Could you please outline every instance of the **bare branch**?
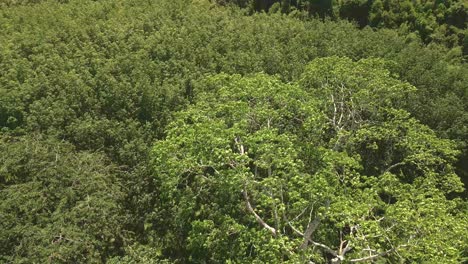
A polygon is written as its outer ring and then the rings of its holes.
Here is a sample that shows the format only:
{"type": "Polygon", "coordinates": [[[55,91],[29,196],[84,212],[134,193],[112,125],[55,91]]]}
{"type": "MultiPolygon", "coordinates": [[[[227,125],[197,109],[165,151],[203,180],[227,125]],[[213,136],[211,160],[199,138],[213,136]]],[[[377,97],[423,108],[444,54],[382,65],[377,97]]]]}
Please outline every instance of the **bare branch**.
{"type": "Polygon", "coordinates": [[[335,100],[333,94],[331,94],[331,98],[334,108],[333,118],[332,121],[333,124],[336,128],[336,119],[337,109],[335,100]]]}
{"type": "Polygon", "coordinates": [[[327,246],[323,244],[316,242],[312,240],[309,240],[309,242],[315,246],[317,246],[323,249],[334,256],[336,257],[339,255],[336,252],[327,246]]]}
{"type": "Polygon", "coordinates": [[[340,255],[343,255],[343,248],[348,241],[347,240],[343,240],[343,233],[340,229],[339,233],[340,235],[340,244],[339,249],[338,251],[340,255]]]}
{"type": "Polygon", "coordinates": [[[305,235],[297,229],[288,221],[287,224],[288,222],[288,224],[295,233],[302,237],[305,235]]]}
{"type": "Polygon", "coordinates": [[[243,194],[245,201],[247,209],[250,213],[252,213],[259,224],[266,229],[274,236],[276,237],[277,233],[276,229],[267,224],[255,211],[252,206],[247,192],[246,186],[244,186],[243,194]]]}
{"type": "MultiPolygon", "coordinates": [[[[310,239],[309,238],[308,242],[315,246],[322,248],[322,249],[336,257],[338,256],[337,252],[332,249],[329,247],[325,245],[314,241],[310,239]]],[[[288,224],[295,233],[302,237],[305,235],[296,228],[289,222],[288,223],[288,224]]]]}
{"type": "Polygon", "coordinates": [[[352,249],[351,244],[351,242],[349,241],[347,241],[346,245],[341,254],[343,256],[349,251],[352,249]]]}
{"type": "MultiPolygon", "coordinates": [[[[306,249],[308,245],[309,241],[311,241],[312,236],[316,229],[317,229],[321,222],[321,218],[320,215],[317,215],[313,221],[309,220],[309,223],[304,233],[304,240],[300,247],[300,249],[306,249]]],[[[330,203],[328,200],[326,203],[326,207],[328,210],[329,204],[330,203]]],[[[312,211],[311,210],[310,216],[312,215],[312,211]]]]}
{"type": "Polygon", "coordinates": [[[236,137],[235,140],[236,144],[240,145],[239,146],[239,151],[241,155],[244,155],[245,154],[244,147],[240,138],[241,137],[236,137]]]}
{"type": "Polygon", "coordinates": [[[302,212],[298,214],[293,220],[294,222],[296,220],[304,214],[308,207],[306,207],[301,211],[302,212]]]}
{"type": "Polygon", "coordinates": [[[317,216],[311,223],[310,221],[303,236],[304,238],[304,240],[300,247],[300,249],[304,249],[307,248],[309,240],[311,239],[312,235],[318,227],[319,226],[321,221],[321,217],[319,216],[317,216]]]}
{"type": "Polygon", "coordinates": [[[405,162],[399,162],[397,163],[392,165],[387,168],[384,172],[385,174],[385,172],[389,172],[393,169],[397,167],[401,166],[405,164],[405,162]]]}
{"type": "MultiPolygon", "coordinates": [[[[263,227],[269,231],[272,235],[276,237],[277,233],[276,229],[267,224],[255,211],[250,202],[250,200],[247,192],[247,188],[246,183],[242,192],[246,205],[248,211],[253,214],[258,223],[263,227]]],[[[236,144],[238,144],[240,154],[245,156],[245,150],[240,138],[241,137],[236,137],[235,140],[236,144]]]]}
{"type": "Polygon", "coordinates": [[[368,261],[376,259],[380,257],[386,256],[387,255],[397,250],[402,247],[406,247],[408,245],[401,245],[401,246],[390,249],[384,252],[378,253],[380,254],[375,254],[370,256],[356,259],[351,259],[350,262],[353,263],[368,261]]]}
{"type": "MultiPolygon", "coordinates": [[[[341,230],[340,233],[340,244],[339,253],[343,260],[345,255],[345,254],[352,249],[351,245],[351,241],[343,239],[343,234],[341,230]]],[[[350,232],[351,236],[357,229],[357,227],[356,225],[350,227],[350,232]]]]}

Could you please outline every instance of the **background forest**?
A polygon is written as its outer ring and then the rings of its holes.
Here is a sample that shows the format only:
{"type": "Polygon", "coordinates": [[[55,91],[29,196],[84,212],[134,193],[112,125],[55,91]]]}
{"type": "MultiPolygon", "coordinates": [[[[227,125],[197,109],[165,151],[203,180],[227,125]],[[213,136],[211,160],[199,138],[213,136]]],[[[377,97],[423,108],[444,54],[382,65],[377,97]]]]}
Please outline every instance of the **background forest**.
{"type": "Polygon", "coordinates": [[[468,261],[468,202],[463,182],[468,184],[468,48],[467,19],[468,1],[404,0],[280,0],[157,0],[4,0],[0,2],[0,263],[361,263],[462,263],[468,261]]]}

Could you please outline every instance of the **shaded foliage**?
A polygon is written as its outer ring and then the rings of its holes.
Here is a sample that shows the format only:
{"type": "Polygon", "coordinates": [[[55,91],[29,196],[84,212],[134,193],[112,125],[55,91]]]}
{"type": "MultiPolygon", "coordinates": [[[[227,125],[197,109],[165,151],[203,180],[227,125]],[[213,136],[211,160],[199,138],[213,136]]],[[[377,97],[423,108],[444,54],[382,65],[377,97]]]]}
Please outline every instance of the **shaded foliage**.
{"type": "Polygon", "coordinates": [[[77,153],[72,145],[52,139],[36,136],[12,137],[1,137],[0,150],[3,154],[1,159],[0,182],[0,197],[2,201],[0,207],[1,232],[0,237],[0,261],[8,263],[52,262],[57,263],[84,262],[99,262],[105,260],[108,255],[119,254],[126,235],[124,228],[125,219],[120,204],[125,196],[117,176],[118,171],[103,155],[83,152],[77,153]]]}
{"type": "Polygon", "coordinates": [[[298,10],[305,13],[310,16],[317,15],[321,17],[328,17],[336,19],[346,19],[354,21],[361,27],[370,26],[378,28],[389,28],[396,29],[402,26],[407,26],[413,31],[417,32],[426,43],[434,42],[441,43],[450,47],[461,45],[466,56],[468,50],[467,41],[468,5],[466,1],[461,0],[439,1],[429,0],[417,1],[405,0],[401,1],[383,0],[249,0],[239,1],[219,0],[215,1],[220,4],[232,3],[252,11],[263,11],[289,13],[296,13],[298,10]]]}

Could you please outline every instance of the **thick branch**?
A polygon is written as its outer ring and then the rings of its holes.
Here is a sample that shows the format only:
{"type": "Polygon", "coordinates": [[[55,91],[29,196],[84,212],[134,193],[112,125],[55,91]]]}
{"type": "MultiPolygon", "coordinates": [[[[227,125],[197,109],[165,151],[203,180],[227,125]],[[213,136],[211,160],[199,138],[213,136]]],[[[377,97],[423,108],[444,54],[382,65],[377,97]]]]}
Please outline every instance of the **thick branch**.
{"type": "MultiPolygon", "coordinates": [[[[351,241],[345,240],[342,239],[342,232],[340,232],[340,241],[341,239],[340,248],[340,254],[344,259],[345,254],[352,249],[351,245],[351,241]],[[345,245],[344,249],[343,246],[343,245],[345,245]]],[[[352,235],[357,229],[357,226],[351,226],[350,234],[352,235]]]]}
{"type": "MultiPolygon", "coordinates": [[[[246,205],[248,211],[253,214],[256,220],[259,224],[270,232],[273,236],[277,236],[277,232],[276,229],[267,224],[255,211],[250,202],[250,200],[247,191],[247,186],[245,185],[244,184],[243,195],[246,205]]],[[[239,137],[235,138],[236,145],[237,143],[239,147],[239,151],[241,155],[245,155],[245,150],[243,145],[239,137]]]]}
{"type": "Polygon", "coordinates": [[[246,204],[247,210],[254,215],[254,216],[256,220],[260,225],[266,229],[274,236],[278,235],[276,229],[267,224],[255,211],[252,206],[247,192],[246,186],[244,186],[243,194],[246,204]]]}
{"type": "Polygon", "coordinates": [[[317,216],[313,221],[309,223],[303,236],[304,238],[304,240],[300,247],[300,249],[306,249],[310,240],[311,240],[312,235],[318,227],[319,226],[321,221],[321,217],[319,216],[317,216]]]}
{"type": "Polygon", "coordinates": [[[352,249],[351,244],[351,243],[349,240],[346,244],[345,248],[343,249],[341,255],[344,257],[345,254],[352,249]]]}
{"type": "MultiPolygon", "coordinates": [[[[329,247],[323,244],[316,242],[311,239],[308,239],[308,242],[315,246],[317,246],[321,248],[334,256],[338,256],[337,252],[332,249],[329,247]]],[[[288,221],[288,224],[295,233],[302,237],[304,237],[304,233],[301,232],[296,228],[288,221]]]]}
{"type": "MultiPolygon", "coordinates": [[[[312,236],[316,229],[317,229],[321,222],[321,218],[318,214],[313,221],[310,221],[309,219],[309,223],[304,233],[304,240],[300,247],[300,249],[304,249],[307,248],[309,241],[311,241],[312,236]]],[[[331,202],[328,199],[325,204],[327,211],[331,202]]]]}
{"type": "Polygon", "coordinates": [[[323,244],[316,242],[312,240],[309,240],[309,241],[312,245],[317,246],[323,249],[334,256],[338,256],[338,255],[334,250],[327,246],[323,244]]]}

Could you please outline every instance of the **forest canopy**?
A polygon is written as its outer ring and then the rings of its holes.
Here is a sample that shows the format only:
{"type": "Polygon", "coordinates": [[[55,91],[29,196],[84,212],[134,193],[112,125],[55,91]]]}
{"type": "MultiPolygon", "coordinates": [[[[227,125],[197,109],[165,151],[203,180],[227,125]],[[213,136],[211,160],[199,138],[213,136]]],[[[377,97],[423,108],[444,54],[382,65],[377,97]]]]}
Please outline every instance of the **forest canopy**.
{"type": "Polygon", "coordinates": [[[462,263],[468,260],[468,206],[465,185],[468,181],[468,68],[466,64],[467,2],[461,1],[314,1],[102,0],[8,0],[0,2],[0,263],[404,263],[462,263]]]}

